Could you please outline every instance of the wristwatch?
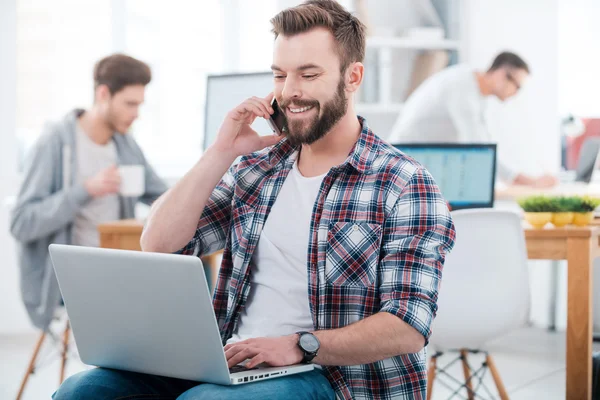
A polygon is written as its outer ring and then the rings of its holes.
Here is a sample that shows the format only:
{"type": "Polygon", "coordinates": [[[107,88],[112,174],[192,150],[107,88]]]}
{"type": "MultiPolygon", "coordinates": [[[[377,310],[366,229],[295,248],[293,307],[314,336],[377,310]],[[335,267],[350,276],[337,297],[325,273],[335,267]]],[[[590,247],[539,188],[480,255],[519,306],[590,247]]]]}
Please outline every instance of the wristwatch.
{"type": "Polygon", "coordinates": [[[303,363],[308,363],[312,361],[316,357],[318,352],[320,348],[320,343],[316,336],[311,333],[303,331],[297,332],[299,336],[298,341],[298,347],[302,350],[303,354],[303,363]]]}

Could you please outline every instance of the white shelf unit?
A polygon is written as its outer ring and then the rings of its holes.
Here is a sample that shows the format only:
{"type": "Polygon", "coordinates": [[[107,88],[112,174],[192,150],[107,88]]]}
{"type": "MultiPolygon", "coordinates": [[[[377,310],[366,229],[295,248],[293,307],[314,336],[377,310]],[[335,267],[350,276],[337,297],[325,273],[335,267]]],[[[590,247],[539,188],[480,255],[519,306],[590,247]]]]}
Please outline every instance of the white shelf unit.
{"type": "Polygon", "coordinates": [[[392,98],[390,89],[392,80],[392,51],[396,49],[419,50],[449,50],[458,51],[461,45],[459,41],[446,39],[437,39],[429,40],[421,38],[401,37],[371,37],[367,39],[367,48],[377,48],[379,70],[378,71],[378,88],[379,98],[378,102],[371,103],[359,102],[356,106],[358,112],[373,114],[399,114],[403,105],[402,103],[392,102],[392,98]]]}

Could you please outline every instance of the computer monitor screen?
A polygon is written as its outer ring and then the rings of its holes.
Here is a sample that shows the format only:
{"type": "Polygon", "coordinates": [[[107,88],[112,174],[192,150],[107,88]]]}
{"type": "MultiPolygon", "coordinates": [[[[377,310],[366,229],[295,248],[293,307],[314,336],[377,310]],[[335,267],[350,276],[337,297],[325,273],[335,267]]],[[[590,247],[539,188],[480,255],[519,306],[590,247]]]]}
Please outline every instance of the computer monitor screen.
{"type": "MultiPolygon", "coordinates": [[[[207,78],[205,116],[204,149],[210,146],[214,141],[221,125],[227,113],[247,99],[254,96],[261,97],[267,96],[274,88],[273,76],[272,72],[267,72],[263,73],[234,74],[220,75],[209,75],[207,78]]],[[[252,125],[252,128],[262,135],[269,135],[273,132],[265,120],[259,116],[252,125]]]]}
{"type": "Polygon", "coordinates": [[[600,138],[596,137],[590,137],[585,140],[581,146],[579,154],[579,158],[577,166],[575,180],[581,182],[589,183],[594,180],[596,180],[597,171],[600,166],[600,138]]]}
{"type": "Polygon", "coordinates": [[[496,154],[496,144],[459,144],[437,143],[411,143],[409,144],[399,144],[394,146],[420,163],[430,172],[439,187],[442,194],[452,209],[479,208],[486,208],[493,207],[494,197],[496,154]]]}

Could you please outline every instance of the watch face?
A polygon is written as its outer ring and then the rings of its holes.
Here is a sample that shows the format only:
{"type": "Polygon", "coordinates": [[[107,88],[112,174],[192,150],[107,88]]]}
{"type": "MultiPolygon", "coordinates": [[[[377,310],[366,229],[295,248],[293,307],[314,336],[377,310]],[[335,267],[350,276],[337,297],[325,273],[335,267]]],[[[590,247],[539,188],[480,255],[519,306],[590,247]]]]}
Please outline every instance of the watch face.
{"type": "Polygon", "coordinates": [[[317,339],[311,334],[305,334],[301,336],[299,341],[300,343],[301,348],[308,352],[312,353],[316,352],[319,348],[319,343],[317,339]]]}

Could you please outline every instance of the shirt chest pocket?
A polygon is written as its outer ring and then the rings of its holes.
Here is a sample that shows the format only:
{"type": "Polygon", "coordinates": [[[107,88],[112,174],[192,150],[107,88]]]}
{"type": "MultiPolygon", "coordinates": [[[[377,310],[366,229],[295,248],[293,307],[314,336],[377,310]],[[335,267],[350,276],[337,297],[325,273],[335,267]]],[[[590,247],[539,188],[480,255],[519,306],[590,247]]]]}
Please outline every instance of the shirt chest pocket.
{"type": "Polygon", "coordinates": [[[377,269],[381,240],[381,225],[362,222],[335,222],[329,226],[325,273],[327,283],[336,286],[372,286],[376,281],[377,269]]]}

